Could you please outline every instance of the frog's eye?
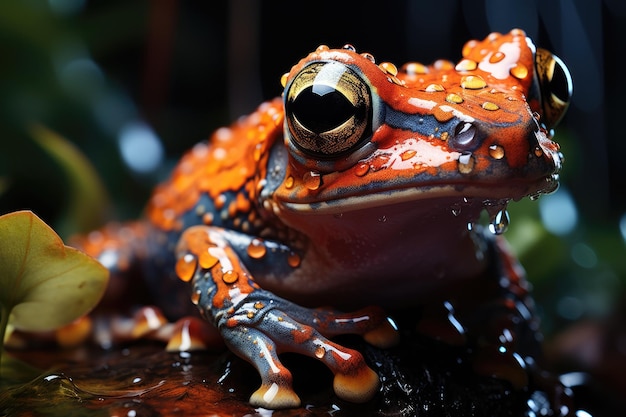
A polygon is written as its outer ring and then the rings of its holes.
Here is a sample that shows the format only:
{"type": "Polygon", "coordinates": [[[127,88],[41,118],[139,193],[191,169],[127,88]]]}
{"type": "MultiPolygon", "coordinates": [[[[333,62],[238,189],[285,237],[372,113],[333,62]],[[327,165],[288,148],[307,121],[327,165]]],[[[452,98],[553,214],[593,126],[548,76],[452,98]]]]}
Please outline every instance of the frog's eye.
{"type": "Polygon", "coordinates": [[[285,102],[286,118],[292,141],[301,151],[319,158],[330,158],[340,156],[355,148],[371,135],[372,100],[370,90],[360,76],[344,64],[333,61],[319,61],[310,64],[301,70],[287,87],[285,94],[285,102]]]}
{"type": "Polygon", "coordinates": [[[573,89],[572,79],[568,70],[564,63],[556,56],[544,49],[537,48],[535,60],[538,78],[541,92],[543,116],[543,120],[547,127],[551,128],[558,124],[565,112],[569,104],[573,89]]]}

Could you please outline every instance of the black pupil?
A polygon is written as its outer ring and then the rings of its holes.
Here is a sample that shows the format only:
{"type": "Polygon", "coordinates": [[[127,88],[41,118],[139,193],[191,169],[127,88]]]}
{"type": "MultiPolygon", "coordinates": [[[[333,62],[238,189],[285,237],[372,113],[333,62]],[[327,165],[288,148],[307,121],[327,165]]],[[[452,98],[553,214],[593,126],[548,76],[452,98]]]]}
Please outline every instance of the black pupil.
{"type": "Polygon", "coordinates": [[[567,77],[561,65],[556,64],[554,69],[553,76],[550,82],[550,89],[552,94],[553,94],[561,100],[565,102],[569,101],[570,95],[569,87],[567,77]]]}
{"type": "Polygon", "coordinates": [[[291,111],[301,124],[313,132],[319,134],[331,130],[335,128],[343,123],[355,114],[357,110],[345,96],[334,88],[323,84],[315,84],[304,89],[295,99],[291,105],[291,111]]]}

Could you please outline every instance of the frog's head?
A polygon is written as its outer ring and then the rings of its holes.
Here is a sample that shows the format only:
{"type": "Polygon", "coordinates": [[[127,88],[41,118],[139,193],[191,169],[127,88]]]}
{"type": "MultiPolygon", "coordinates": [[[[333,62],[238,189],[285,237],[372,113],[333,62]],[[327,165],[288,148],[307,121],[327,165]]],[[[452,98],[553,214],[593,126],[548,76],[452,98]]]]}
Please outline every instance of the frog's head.
{"type": "Polygon", "coordinates": [[[284,76],[285,138],[289,161],[284,181],[275,191],[275,198],[287,211],[332,214],[393,204],[443,198],[455,200],[505,201],[552,192],[557,188],[562,159],[558,144],[552,141],[552,129],[565,113],[572,90],[571,79],[567,69],[559,59],[545,50],[537,50],[521,29],[505,34],[491,34],[484,41],[469,41],[463,49],[463,58],[456,65],[446,61],[438,61],[428,67],[418,63],[407,63],[399,70],[391,63],[377,64],[371,54],[359,54],[350,46],[335,50],[322,46],[298,63],[284,76]]]}

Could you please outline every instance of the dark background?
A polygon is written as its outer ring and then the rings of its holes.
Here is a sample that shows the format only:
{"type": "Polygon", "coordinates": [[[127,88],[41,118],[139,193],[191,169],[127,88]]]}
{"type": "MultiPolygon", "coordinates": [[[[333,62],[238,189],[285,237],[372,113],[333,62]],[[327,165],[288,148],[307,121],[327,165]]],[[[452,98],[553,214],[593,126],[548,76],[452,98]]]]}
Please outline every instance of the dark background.
{"type": "Polygon", "coordinates": [[[541,204],[525,201],[513,207],[509,236],[533,280],[548,334],[584,319],[604,319],[618,307],[626,280],[626,176],[623,171],[626,146],[624,128],[626,85],[623,79],[626,3],[620,0],[503,1],[493,0],[382,1],[262,1],[29,0],[0,3],[0,214],[19,209],[32,209],[65,236],[111,218],[126,219],[138,217],[153,185],[166,176],[179,155],[217,128],[254,109],[262,101],[281,94],[280,76],[320,43],[339,48],[348,42],[375,55],[379,61],[428,63],[440,57],[458,61],[465,40],[484,37],[491,31],[505,32],[519,26],[539,45],[554,52],[566,62],[574,79],[574,97],[568,114],[557,130],[556,140],[561,143],[566,160],[561,191],[574,227],[560,233],[543,229],[541,204]],[[32,125],[49,127],[75,145],[94,166],[104,185],[109,203],[103,213],[95,212],[86,223],[68,219],[68,205],[81,199],[63,167],[33,140],[32,125]],[[131,123],[139,123],[163,156],[153,168],[138,173],[121,156],[121,132],[131,123]]]}

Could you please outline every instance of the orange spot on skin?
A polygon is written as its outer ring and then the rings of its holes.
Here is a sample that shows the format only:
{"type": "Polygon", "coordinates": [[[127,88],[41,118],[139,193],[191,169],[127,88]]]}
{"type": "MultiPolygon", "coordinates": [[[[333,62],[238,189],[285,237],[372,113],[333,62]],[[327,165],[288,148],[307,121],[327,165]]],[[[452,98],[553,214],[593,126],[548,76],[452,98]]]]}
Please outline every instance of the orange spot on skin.
{"type": "Polygon", "coordinates": [[[296,344],[301,344],[305,342],[310,339],[313,333],[313,329],[311,327],[305,326],[307,327],[302,327],[298,329],[293,330],[291,333],[293,340],[296,344]]]}
{"type": "Polygon", "coordinates": [[[209,232],[210,229],[206,226],[193,226],[186,230],[181,237],[177,250],[179,252],[187,250],[196,258],[203,258],[201,262],[212,266],[202,269],[207,269],[211,272],[211,277],[216,286],[216,292],[212,301],[214,306],[218,308],[223,308],[225,304],[230,298],[231,291],[235,290],[242,294],[249,294],[257,287],[249,278],[243,267],[240,263],[237,254],[228,246],[222,248],[212,241],[209,232]],[[226,272],[222,271],[222,265],[220,260],[223,257],[227,258],[229,263],[233,266],[232,270],[226,272]]]}
{"type": "Polygon", "coordinates": [[[239,212],[243,213],[247,213],[250,209],[251,207],[250,200],[245,194],[241,193],[239,193],[236,198],[236,207],[239,212]]]}
{"type": "Polygon", "coordinates": [[[228,209],[228,214],[231,219],[234,218],[237,213],[237,205],[236,201],[234,201],[230,203],[228,209]]]}
{"type": "Polygon", "coordinates": [[[447,111],[443,110],[438,106],[433,109],[433,114],[437,120],[438,121],[442,123],[444,123],[450,120],[454,117],[454,115],[451,111],[447,111]]]}

